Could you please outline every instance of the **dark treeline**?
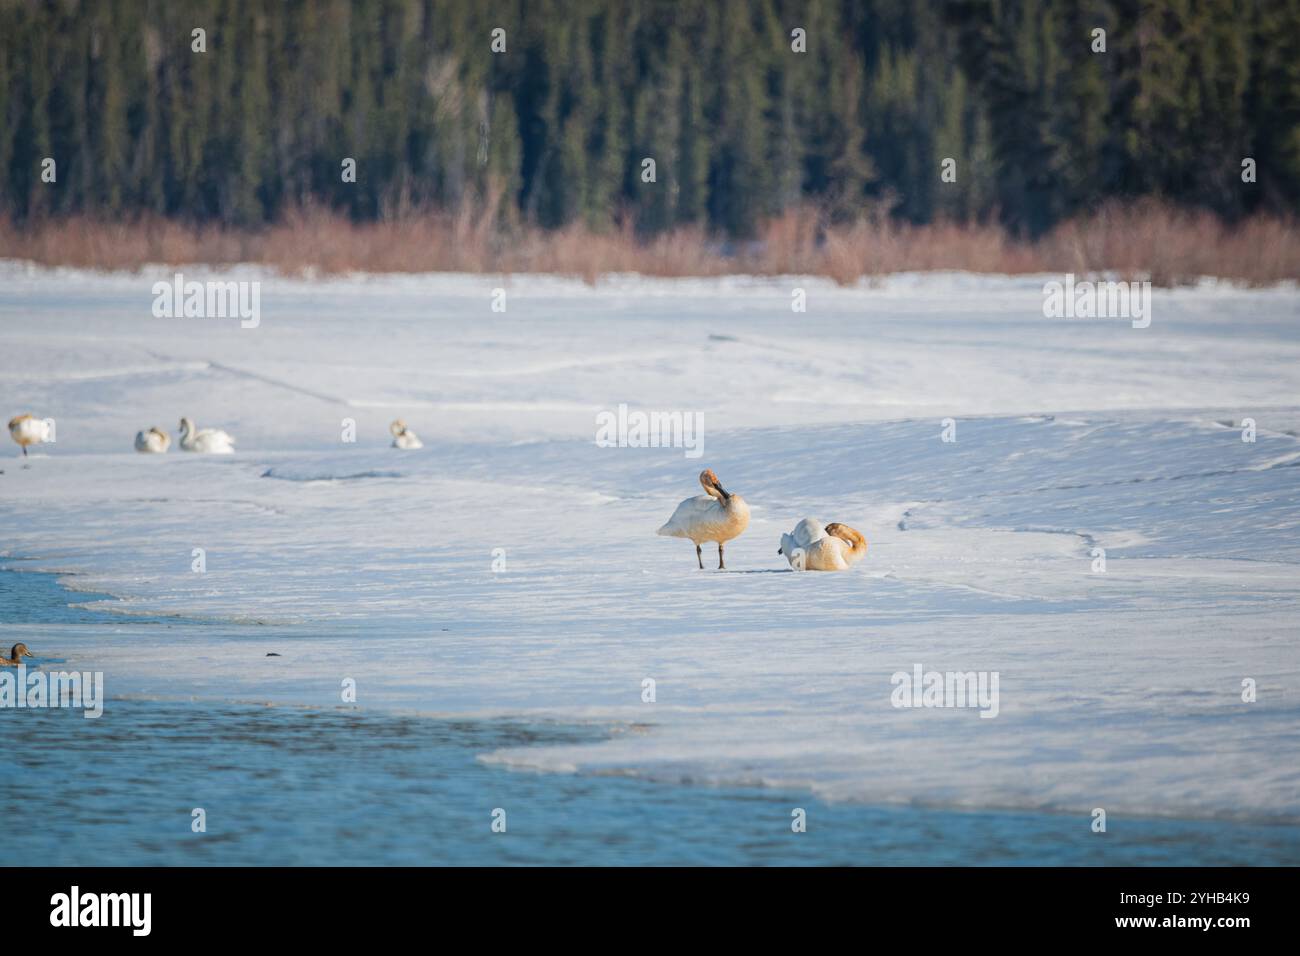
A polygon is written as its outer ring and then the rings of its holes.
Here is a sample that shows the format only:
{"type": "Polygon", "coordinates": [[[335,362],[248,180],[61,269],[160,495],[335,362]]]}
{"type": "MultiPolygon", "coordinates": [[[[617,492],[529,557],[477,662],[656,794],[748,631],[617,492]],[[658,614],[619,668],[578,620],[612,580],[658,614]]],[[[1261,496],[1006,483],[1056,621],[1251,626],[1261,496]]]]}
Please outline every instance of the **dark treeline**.
{"type": "Polygon", "coordinates": [[[578,223],[598,230],[629,221],[648,233],[691,224],[739,237],[792,205],[815,205],[833,222],[886,211],[907,221],[998,219],[1031,235],[1110,198],[1154,196],[1235,218],[1260,208],[1288,214],[1300,207],[1300,0],[946,0],[698,0],[48,0],[0,0],[0,214],[19,220],[76,213],[108,218],[150,213],[192,221],[255,227],[299,206],[324,205],[366,220],[418,209],[494,209],[502,218],[549,227],[578,223]],[[956,184],[940,181],[943,158],[956,160],[956,184]],[[1244,157],[1257,161],[1257,183],[1241,182],[1244,157]],[[356,159],[356,183],[342,182],[343,158],[356,159]],[[641,182],[645,157],[655,160],[657,183],[641,182]],[[41,181],[44,158],[56,160],[56,183],[41,181]],[[206,52],[193,52],[193,29],[206,30],[206,52]],[[492,53],[492,31],[505,30],[505,53],[492,53]],[[794,29],[806,31],[806,53],[792,51],[794,29]],[[1105,29],[1106,53],[1093,53],[1095,28],[1105,29]]]}

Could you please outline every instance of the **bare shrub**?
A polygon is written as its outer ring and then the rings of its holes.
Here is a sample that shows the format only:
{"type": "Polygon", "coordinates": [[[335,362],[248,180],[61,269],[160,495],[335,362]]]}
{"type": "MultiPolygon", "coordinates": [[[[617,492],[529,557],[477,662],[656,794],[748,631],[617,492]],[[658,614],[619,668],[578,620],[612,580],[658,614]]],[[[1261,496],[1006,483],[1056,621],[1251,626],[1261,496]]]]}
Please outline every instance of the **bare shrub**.
{"type": "Polygon", "coordinates": [[[524,226],[501,214],[502,193],[497,189],[479,204],[454,211],[401,211],[374,222],[357,222],[320,206],[299,208],[265,229],[245,230],[187,224],[150,215],[119,223],[80,217],[36,220],[22,225],[0,220],[0,257],[40,264],[106,270],[137,270],[148,264],[260,264],[291,275],[372,272],[554,273],[596,282],[602,275],[626,273],[671,277],[733,274],[820,275],[845,284],[901,272],[951,270],[998,274],[1053,273],[1113,273],[1127,278],[1146,277],[1163,286],[1187,283],[1207,275],[1256,285],[1300,278],[1300,233],[1295,222],[1263,215],[1230,225],[1205,212],[1183,210],[1153,201],[1106,205],[1094,214],[1068,221],[1034,242],[1021,241],[999,226],[942,222],[921,226],[898,222],[885,215],[865,215],[854,223],[831,226],[812,207],[795,208],[763,224],[757,239],[743,244],[720,241],[696,226],[650,237],[640,237],[630,225],[596,232],[577,223],[552,232],[524,226]]]}

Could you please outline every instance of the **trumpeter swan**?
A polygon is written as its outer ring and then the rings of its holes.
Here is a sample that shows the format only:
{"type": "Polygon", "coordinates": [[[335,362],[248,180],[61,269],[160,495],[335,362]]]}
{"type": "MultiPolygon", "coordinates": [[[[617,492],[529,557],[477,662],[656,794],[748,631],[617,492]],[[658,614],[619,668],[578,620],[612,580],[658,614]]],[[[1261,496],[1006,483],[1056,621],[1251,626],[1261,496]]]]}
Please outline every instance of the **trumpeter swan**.
{"type": "Polygon", "coordinates": [[[137,452],[146,453],[163,453],[168,450],[171,440],[167,433],[157,427],[153,427],[147,431],[139,431],[135,438],[134,447],[137,452]]]}
{"type": "Polygon", "coordinates": [[[180,445],[183,451],[218,454],[228,454],[234,451],[234,439],[222,429],[207,429],[197,430],[192,420],[184,416],[180,421],[181,438],[180,445]]]}
{"type": "Polygon", "coordinates": [[[15,442],[21,446],[23,457],[27,456],[28,445],[39,444],[50,440],[50,423],[46,420],[36,418],[30,414],[22,414],[10,420],[8,425],[11,436],[15,442]]]}
{"type": "Polygon", "coordinates": [[[814,519],[806,518],[798,523],[790,534],[783,534],[778,554],[784,555],[794,570],[835,571],[846,570],[864,556],[867,550],[867,541],[861,533],[846,525],[834,522],[824,527],[814,519]]]}
{"type": "Polygon", "coordinates": [[[408,428],[403,420],[397,419],[390,426],[390,431],[394,437],[391,447],[407,450],[423,448],[423,444],[415,433],[408,428]]]}
{"type": "Polygon", "coordinates": [[[738,495],[727,493],[712,470],[707,468],[698,478],[707,494],[686,499],[679,504],[670,519],[656,533],[660,535],[688,538],[695,542],[699,567],[703,569],[701,547],[703,542],[716,541],[718,545],[719,569],[725,569],[723,543],[739,536],[748,526],[750,515],[748,504],[738,495]]]}

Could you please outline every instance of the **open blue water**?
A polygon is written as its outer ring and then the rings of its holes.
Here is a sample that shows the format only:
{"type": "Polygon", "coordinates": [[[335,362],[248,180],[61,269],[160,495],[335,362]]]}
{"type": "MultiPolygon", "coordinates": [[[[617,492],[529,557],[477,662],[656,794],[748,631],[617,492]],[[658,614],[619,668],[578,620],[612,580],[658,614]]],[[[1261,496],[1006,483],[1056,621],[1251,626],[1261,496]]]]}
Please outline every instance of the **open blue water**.
{"type": "Polygon", "coordinates": [[[106,594],[74,592],[62,586],[55,574],[20,571],[11,567],[2,567],[0,571],[0,624],[14,625],[86,623],[120,623],[120,619],[110,613],[77,607],[73,605],[109,598],[106,594]]]}
{"type": "MultiPolygon", "coordinates": [[[[1111,817],[1107,834],[1092,834],[1088,816],[829,804],[803,793],[663,784],[619,776],[581,776],[511,771],[476,759],[497,748],[598,741],[604,728],[504,721],[455,721],[348,710],[314,710],[205,701],[180,703],[109,699],[101,719],[85,719],[79,710],[0,709],[0,733],[7,745],[0,766],[0,817],[8,825],[0,862],[7,865],[531,864],[668,865],[672,864],[963,865],[1259,865],[1300,863],[1300,826],[1111,817]],[[806,809],[807,833],[791,832],[791,809],[806,809]],[[206,833],[190,829],[195,807],[206,811],[206,833]],[[492,833],[493,810],[505,810],[506,833],[492,833]]],[[[0,623],[84,623],[98,614],[66,606],[87,596],[67,594],[50,575],[0,573],[0,623]]]]}

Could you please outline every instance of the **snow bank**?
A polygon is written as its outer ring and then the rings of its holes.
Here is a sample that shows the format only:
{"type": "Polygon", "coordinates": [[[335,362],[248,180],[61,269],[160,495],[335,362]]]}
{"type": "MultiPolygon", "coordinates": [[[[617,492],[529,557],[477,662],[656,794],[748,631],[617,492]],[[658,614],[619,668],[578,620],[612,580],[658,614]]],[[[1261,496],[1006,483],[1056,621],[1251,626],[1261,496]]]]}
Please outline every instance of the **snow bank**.
{"type": "Polygon", "coordinates": [[[79,572],[74,586],[120,595],[121,626],[21,628],[27,643],[108,672],[108,692],[337,703],[342,678],[357,680],[359,704],[447,714],[531,714],[610,721],[636,730],[595,745],[509,750],[486,758],[513,766],[806,786],[837,799],[1300,820],[1297,617],[1300,336],[1296,290],[1156,290],[1152,325],[1043,318],[1041,280],[905,276],[880,288],[840,289],[815,280],[615,281],[593,288],[559,279],[447,276],[298,281],[241,273],[263,283],[260,327],[213,319],[154,319],[149,289],[173,270],[114,277],[0,268],[0,407],[56,419],[58,440],[37,458],[0,465],[0,546],[12,565],[79,572]],[[726,549],[730,573],[696,572],[691,545],[653,535],[706,465],[753,508],[751,528],[726,549]],[[841,575],[794,574],[776,552],[780,536],[804,516],[847,522],[865,532],[872,549],[856,570],[841,575]],[[705,455],[693,461],[679,448],[596,448],[594,415],[618,407],[702,414],[705,455]],[[891,706],[892,673],[927,669],[1000,673],[1000,714],[891,706]],[[227,458],[131,452],[135,431],[157,425],[173,432],[181,414],[233,433],[239,452],[227,458]],[[427,447],[406,454],[387,447],[390,419],[404,417],[427,447]],[[808,289],[808,314],[789,311],[794,286],[808,289]],[[507,289],[507,312],[490,310],[495,286],[507,289]],[[1244,417],[1257,421],[1256,442],[1240,440],[1244,417]],[[1241,701],[1244,678],[1257,681],[1257,702],[1241,701]],[[956,442],[942,441],[942,419],[954,419],[956,442]]]}

